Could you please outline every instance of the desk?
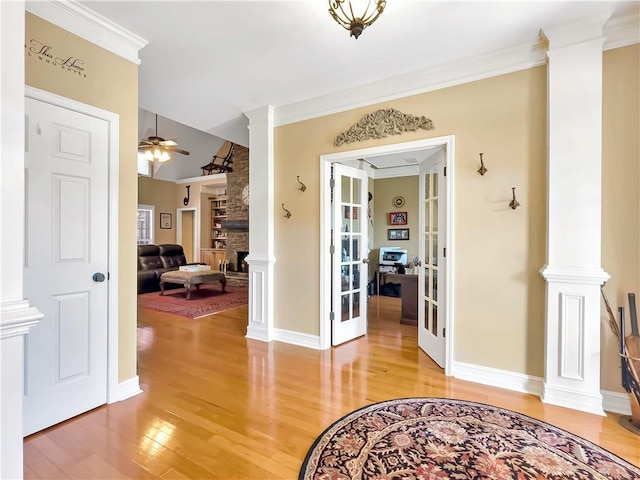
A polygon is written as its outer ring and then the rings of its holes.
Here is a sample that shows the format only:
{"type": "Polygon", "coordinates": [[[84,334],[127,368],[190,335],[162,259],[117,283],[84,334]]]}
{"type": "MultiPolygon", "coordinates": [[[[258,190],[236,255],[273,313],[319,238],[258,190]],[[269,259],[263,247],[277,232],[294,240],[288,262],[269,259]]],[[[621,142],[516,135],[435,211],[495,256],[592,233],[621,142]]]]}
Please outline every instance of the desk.
{"type": "Polygon", "coordinates": [[[386,273],[384,278],[386,283],[395,283],[401,285],[401,316],[400,323],[413,325],[417,325],[418,317],[418,274],[400,274],[386,273]]]}

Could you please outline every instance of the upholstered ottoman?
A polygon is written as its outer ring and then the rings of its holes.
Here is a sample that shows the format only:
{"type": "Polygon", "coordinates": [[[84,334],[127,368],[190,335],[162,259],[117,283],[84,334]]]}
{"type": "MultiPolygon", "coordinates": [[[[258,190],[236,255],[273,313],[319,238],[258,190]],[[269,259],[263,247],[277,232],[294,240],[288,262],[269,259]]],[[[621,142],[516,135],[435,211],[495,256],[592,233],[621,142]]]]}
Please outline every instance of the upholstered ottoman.
{"type": "Polygon", "coordinates": [[[220,272],[208,270],[198,271],[181,271],[177,270],[163,273],[160,278],[160,283],[161,295],[164,295],[165,283],[182,284],[186,289],[186,299],[190,299],[191,295],[191,287],[195,285],[197,290],[201,283],[212,283],[219,281],[222,286],[222,292],[226,292],[226,279],[224,274],[220,272]]]}

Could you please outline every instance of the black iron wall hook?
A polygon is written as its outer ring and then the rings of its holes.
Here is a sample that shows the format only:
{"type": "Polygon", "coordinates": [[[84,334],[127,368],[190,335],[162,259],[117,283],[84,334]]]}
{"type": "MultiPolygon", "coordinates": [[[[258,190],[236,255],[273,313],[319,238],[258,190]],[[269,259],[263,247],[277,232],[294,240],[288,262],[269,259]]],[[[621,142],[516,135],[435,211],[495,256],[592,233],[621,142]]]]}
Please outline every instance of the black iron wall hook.
{"type": "Polygon", "coordinates": [[[477,171],[479,174],[483,176],[488,170],[484,165],[483,158],[483,153],[479,153],[480,158],[480,162],[481,166],[480,167],[477,171]]]}
{"type": "Polygon", "coordinates": [[[282,208],[286,213],[282,216],[288,219],[292,216],[291,212],[287,209],[285,207],[283,202],[282,204],[282,208]]]}
{"type": "Polygon", "coordinates": [[[515,189],[517,187],[512,187],[512,199],[510,203],[509,202],[509,207],[515,210],[521,204],[516,200],[515,189]]]}
{"type": "Polygon", "coordinates": [[[300,176],[297,176],[297,180],[300,185],[301,186],[297,189],[300,190],[302,192],[304,192],[306,189],[307,188],[305,184],[301,181],[300,180],[300,176]]]}
{"type": "Polygon", "coordinates": [[[186,206],[189,204],[190,196],[190,186],[191,185],[187,186],[186,185],[187,195],[183,200],[184,205],[186,206]]]}

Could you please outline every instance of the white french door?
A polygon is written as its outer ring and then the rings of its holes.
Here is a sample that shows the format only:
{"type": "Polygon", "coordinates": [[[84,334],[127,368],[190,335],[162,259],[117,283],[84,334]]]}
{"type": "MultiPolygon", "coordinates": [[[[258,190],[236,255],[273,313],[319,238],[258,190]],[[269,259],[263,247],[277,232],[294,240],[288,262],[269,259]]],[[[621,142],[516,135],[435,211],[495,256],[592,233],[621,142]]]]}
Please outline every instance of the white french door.
{"type": "Polygon", "coordinates": [[[26,212],[24,293],[45,317],[30,331],[25,344],[24,435],[31,434],[107,402],[108,324],[108,236],[109,126],[108,121],[26,97],[26,150],[25,154],[26,212]]]}
{"type": "Polygon", "coordinates": [[[444,248],[446,244],[445,231],[445,209],[439,198],[446,199],[446,186],[444,172],[444,161],[441,155],[436,154],[421,163],[419,177],[419,229],[420,233],[419,248],[419,256],[421,260],[421,274],[418,279],[418,344],[439,366],[444,368],[446,351],[445,340],[445,288],[445,278],[446,272],[444,258],[444,248]]]}
{"type": "Polygon", "coordinates": [[[366,334],[367,328],[367,297],[368,265],[368,229],[367,206],[368,180],[367,172],[335,163],[333,167],[332,240],[333,251],[332,258],[332,345],[337,345],[366,334]]]}

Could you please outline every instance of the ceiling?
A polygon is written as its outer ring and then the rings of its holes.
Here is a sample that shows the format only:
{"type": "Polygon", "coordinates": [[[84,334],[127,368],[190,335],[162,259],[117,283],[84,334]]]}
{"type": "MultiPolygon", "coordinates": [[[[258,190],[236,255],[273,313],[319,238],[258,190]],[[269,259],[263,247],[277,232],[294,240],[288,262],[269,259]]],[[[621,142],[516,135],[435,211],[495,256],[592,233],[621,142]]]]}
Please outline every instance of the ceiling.
{"type": "Polygon", "coordinates": [[[249,1],[89,1],[79,3],[150,42],[140,51],[139,88],[139,107],[192,127],[248,146],[247,118],[242,113],[267,105],[279,108],[350,89],[372,85],[390,78],[424,71],[513,47],[538,44],[539,30],[611,9],[612,19],[638,14],[640,2],[560,1],[475,1],[469,2],[445,1],[388,0],[386,10],[356,41],[329,16],[327,0],[249,1]]]}

